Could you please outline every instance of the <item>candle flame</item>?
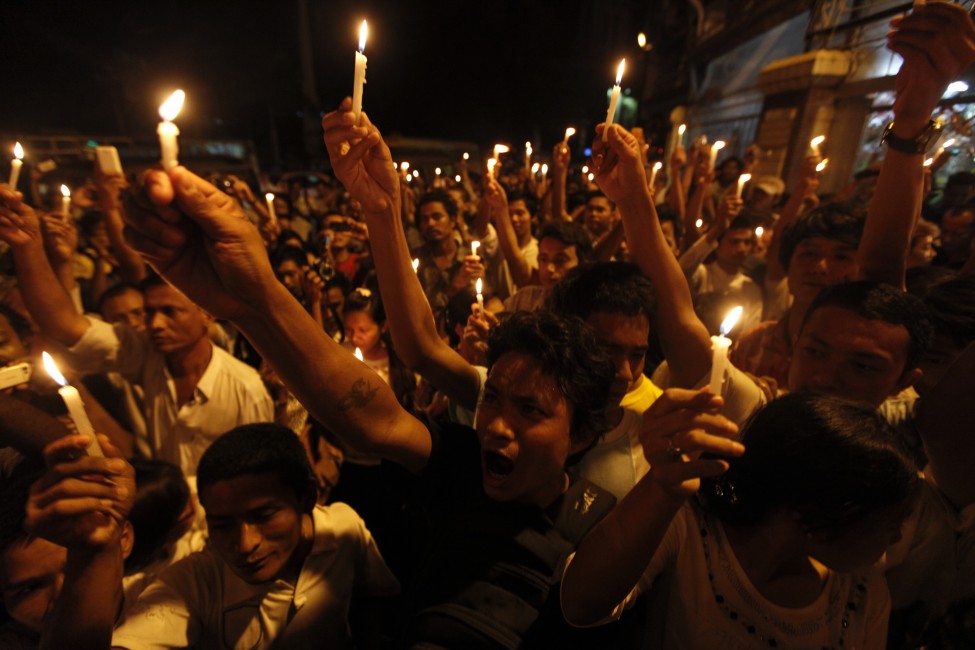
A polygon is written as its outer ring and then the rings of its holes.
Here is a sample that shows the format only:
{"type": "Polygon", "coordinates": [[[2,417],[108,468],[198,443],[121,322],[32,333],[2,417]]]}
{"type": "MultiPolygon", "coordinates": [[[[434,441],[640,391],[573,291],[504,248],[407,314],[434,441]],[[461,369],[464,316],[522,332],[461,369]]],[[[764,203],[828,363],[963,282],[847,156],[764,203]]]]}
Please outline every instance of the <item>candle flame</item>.
{"type": "Polygon", "coordinates": [[[462,179],[460,175],[458,174],[459,175],[455,175],[454,179],[456,183],[461,183],[462,179]]]}
{"type": "Polygon", "coordinates": [[[749,182],[752,176],[750,173],[744,173],[739,176],[738,182],[739,186],[743,187],[747,183],[749,182]]]}
{"type": "Polygon", "coordinates": [[[498,158],[500,153],[506,153],[510,151],[510,149],[507,145],[501,144],[495,144],[494,147],[494,158],[498,158]]]}
{"type": "Polygon", "coordinates": [[[168,121],[174,120],[179,113],[183,105],[185,98],[185,92],[181,88],[172,93],[168,99],[160,106],[159,113],[163,120],[168,121]]]}
{"type": "Polygon", "coordinates": [[[440,167],[436,167],[435,169],[435,173],[437,176],[441,175],[441,173],[442,171],[440,167]]]}
{"type": "Polygon", "coordinates": [[[566,128],[565,133],[565,140],[566,140],[577,132],[575,128],[570,126],[571,127],[566,128]]]}
{"type": "Polygon", "coordinates": [[[533,174],[537,174],[540,168],[540,164],[536,162],[532,165],[531,170],[533,174]]]}
{"type": "Polygon", "coordinates": [[[526,141],[525,146],[525,148],[530,150],[532,147],[532,145],[530,141],[526,141]]]}
{"type": "Polygon", "coordinates": [[[588,173],[589,169],[590,168],[586,165],[585,164],[582,168],[582,170],[583,174],[584,174],[588,173]]]}
{"type": "Polygon", "coordinates": [[[482,281],[479,277],[476,281],[475,285],[475,289],[477,294],[482,294],[482,281]]]}
{"type": "Polygon", "coordinates": [[[273,201],[275,197],[274,193],[269,192],[265,194],[265,197],[267,201],[273,201]]]}
{"type": "Polygon", "coordinates": [[[354,354],[356,358],[360,361],[364,361],[363,355],[359,347],[356,347],[355,350],[354,354]]]}
{"type": "Polygon", "coordinates": [[[821,144],[825,141],[825,135],[819,135],[810,140],[810,147],[816,147],[821,144]]]}
{"type": "Polygon", "coordinates": [[[737,306],[729,312],[720,327],[720,332],[722,336],[726,335],[734,328],[742,314],[743,310],[743,306],[737,306]]]}
{"type": "Polygon", "coordinates": [[[764,228],[761,226],[759,226],[755,228],[755,235],[760,238],[762,237],[764,233],[764,228]]]}
{"type": "Polygon", "coordinates": [[[406,177],[407,182],[412,182],[413,178],[413,174],[412,173],[408,173],[406,177]]]}
{"type": "Polygon", "coordinates": [[[657,161],[653,166],[653,170],[655,171],[659,171],[663,167],[662,162],[657,161]]]}
{"type": "Polygon", "coordinates": [[[420,175],[420,171],[419,169],[415,169],[413,172],[413,175],[418,178],[420,175]]]}
{"type": "Polygon", "coordinates": [[[719,140],[714,143],[711,147],[712,151],[717,151],[725,147],[726,145],[727,144],[723,141],[719,140]]]}
{"type": "Polygon", "coordinates": [[[541,169],[541,170],[543,174],[547,174],[549,168],[547,164],[542,164],[541,169]]]}
{"type": "Polygon", "coordinates": [[[588,181],[593,181],[594,177],[594,175],[595,174],[589,173],[587,177],[588,181]]]}
{"type": "Polygon", "coordinates": [[[367,21],[363,19],[359,32],[359,37],[358,50],[361,54],[364,50],[368,34],[368,30],[367,21]]]}
{"type": "Polygon", "coordinates": [[[419,272],[418,271],[419,264],[420,262],[418,258],[414,258],[412,261],[412,266],[415,273],[419,272]]]}
{"type": "Polygon", "coordinates": [[[625,68],[625,58],[620,61],[618,66],[615,85],[619,86],[621,83],[625,68]]]}
{"type": "Polygon", "coordinates": [[[678,128],[678,135],[683,136],[686,131],[686,124],[680,124],[678,128]]]}
{"type": "Polygon", "coordinates": [[[498,162],[496,158],[491,158],[487,161],[488,169],[489,173],[493,174],[494,169],[498,162]]]}
{"type": "Polygon", "coordinates": [[[401,169],[404,171],[408,170],[410,166],[411,165],[407,162],[403,162],[402,164],[401,162],[401,169]]]}
{"type": "Polygon", "coordinates": [[[13,151],[14,155],[17,159],[22,160],[24,156],[24,150],[22,146],[19,142],[16,142],[13,151]]]}
{"type": "Polygon", "coordinates": [[[46,370],[55,382],[62,386],[67,386],[68,382],[60,372],[50,354],[45,351],[42,354],[43,364],[46,370]]]}
{"type": "Polygon", "coordinates": [[[934,162],[934,158],[927,158],[923,163],[925,167],[931,166],[934,162]]]}
{"type": "Polygon", "coordinates": [[[647,41],[645,33],[641,32],[637,36],[637,40],[639,48],[645,48],[647,41]]]}
{"type": "Polygon", "coordinates": [[[468,152],[464,152],[463,155],[463,160],[468,160],[469,158],[470,157],[468,152]]]}
{"type": "Polygon", "coordinates": [[[700,229],[703,225],[703,220],[699,218],[699,219],[696,220],[695,224],[696,228],[700,229]]]}
{"type": "Polygon", "coordinates": [[[955,144],[956,140],[955,138],[951,138],[945,142],[941,148],[944,149],[950,147],[955,144]]]}
{"type": "Polygon", "coordinates": [[[822,160],[818,165],[817,163],[816,170],[818,172],[822,172],[826,167],[828,163],[828,158],[822,160]]]}
{"type": "Polygon", "coordinates": [[[475,256],[477,255],[477,251],[481,244],[479,240],[473,240],[471,243],[471,249],[472,253],[471,254],[475,256]]]}
{"type": "Polygon", "coordinates": [[[62,184],[60,188],[60,191],[63,197],[67,198],[71,196],[71,192],[70,190],[66,185],[62,184]]]}

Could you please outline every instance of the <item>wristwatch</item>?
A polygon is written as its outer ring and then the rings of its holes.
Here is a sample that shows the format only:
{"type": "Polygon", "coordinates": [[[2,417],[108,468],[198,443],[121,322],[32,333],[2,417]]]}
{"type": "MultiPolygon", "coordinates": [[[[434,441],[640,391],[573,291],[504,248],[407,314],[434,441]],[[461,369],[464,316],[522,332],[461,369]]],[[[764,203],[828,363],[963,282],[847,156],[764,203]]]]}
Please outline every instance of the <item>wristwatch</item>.
{"type": "Polygon", "coordinates": [[[893,134],[894,121],[890,122],[885,129],[881,138],[881,144],[885,144],[892,149],[907,154],[922,154],[928,151],[938,139],[942,129],[942,124],[932,119],[915,138],[902,138],[893,134]]]}

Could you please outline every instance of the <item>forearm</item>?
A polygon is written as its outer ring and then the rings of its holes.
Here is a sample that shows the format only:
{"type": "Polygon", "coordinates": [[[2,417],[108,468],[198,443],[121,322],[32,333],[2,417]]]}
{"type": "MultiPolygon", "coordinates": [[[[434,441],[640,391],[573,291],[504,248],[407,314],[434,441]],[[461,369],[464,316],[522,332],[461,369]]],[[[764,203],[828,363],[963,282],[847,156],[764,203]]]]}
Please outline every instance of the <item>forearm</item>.
{"type": "Polygon", "coordinates": [[[673,497],[664,492],[653,479],[652,469],[597,526],[584,538],[564,575],[561,590],[563,614],[571,624],[581,626],[594,624],[608,616],[626,597],[638,582],[660,545],[672,520],[684,503],[684,499],[673,497]]]}
{"type": "Polygon", "coordinates": [[[696,240],[699,229],[696,223],[701,217],[705,196],[704,188],[699,184],[693,191],[687,204],[683,220],[684,231],[683,246],[689,246],[696,240]]]}
{"type": "Polygon", "coordinates": [[[63,288],[49,263],[42,247],[37,243],[14,248],[14,258],[22,297],[27,308],[46,336],[65,346],[72,346],[82,337],[89,325],[86,318],[76,312],[69,294],[63,288]]]}
{"type": "Polygon", "coordinates": [[[507,207],[497,211],[496,223],[500,248],[511,273],[512,279],[517,287],[523,287],[531,283],[532,269],[519,246],[507,207]]]}
{"type": "Polygon", "coordinates": [[[57,419],[31,405],[12,396],[0,393],[0,447],[12,447],[22,454],[40,456],[45,446],[57,439],[69,434],[68,429],[57,419]]]}
{"type": "Polygon", "coordinates": [[[593,246],[593,261],[609,261],[620,247],[624,240],[624,232],[621,219],[613,225],[611,229],[600,238],[593,246]]]}
{"type": "Polygon", "coordinates": [[[554,172],[551,193],[551,218],[554,220],[567,220],[566,199],[567,169],[562,169],[554,172]]]}

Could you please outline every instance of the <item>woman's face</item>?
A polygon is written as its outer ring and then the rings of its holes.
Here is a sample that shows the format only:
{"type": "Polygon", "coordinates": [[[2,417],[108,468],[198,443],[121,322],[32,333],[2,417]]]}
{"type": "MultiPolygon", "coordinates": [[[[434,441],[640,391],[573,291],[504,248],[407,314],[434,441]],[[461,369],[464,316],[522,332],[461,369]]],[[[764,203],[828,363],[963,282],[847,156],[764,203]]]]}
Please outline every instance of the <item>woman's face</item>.
{"type": "Polygon", "coordinates": [[[346,311],[343,315],[343,320],[346,338],[356,347],[360,349],[363,355],[367,357],[376,356],[382,351],[381,344],[381,328],[371,316],[364,311],[346,311]]]}
{"type": "Polygon", "coordinates": [[[854,523],[844,527],[837,532],[820,535],[813,531],[809,544],[808,554],[832,570],[839,572],[847,572],[869,566],[878,561],[889,547],[900,541],[904,522],[914,509],[917,500],[907,499],[905,501],[866,515],[854,523]]]}

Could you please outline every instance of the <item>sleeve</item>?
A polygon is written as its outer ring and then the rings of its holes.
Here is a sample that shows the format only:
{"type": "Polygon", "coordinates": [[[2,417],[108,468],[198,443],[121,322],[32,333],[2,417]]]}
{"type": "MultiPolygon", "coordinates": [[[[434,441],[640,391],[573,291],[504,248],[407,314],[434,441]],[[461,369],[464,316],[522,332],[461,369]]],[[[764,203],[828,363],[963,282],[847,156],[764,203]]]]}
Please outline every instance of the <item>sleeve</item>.
{"type": "Polygon", "coordinates": [[[74,346],[64,349],[65,354],[73,368],[83,374],[115,371],[120,373],[130,382],[137,382],[148,351],[146,339],[125,324],[112,325],[98,319],[87,317],[89,326],[81,338],[74,346]]]}
{"type": "MultiPolygon", "coordinates": [[[[725,404],[720,412],[741,427],[751,415],[766,403],[765,395],[755,382],[732,364],[728,364],[722,391],[725,404]]],[[[669,369],[669,362],[665,361],[653,372],[652,382],[662,389],[674,387],[671,382],[671,375],[669,369]]],[[[702,388],[710,382],[710,372],[701,378],[692,388],[696,390],[702,388]]]]}
{"type": "Polygon", "coordinates": [[[791,303],[791,296],[787,278],[784,277],[778,281],[765,281],[765,292],[764,312],[762,316],[762,320],[780,320],[788,309],[791,303]]]}

